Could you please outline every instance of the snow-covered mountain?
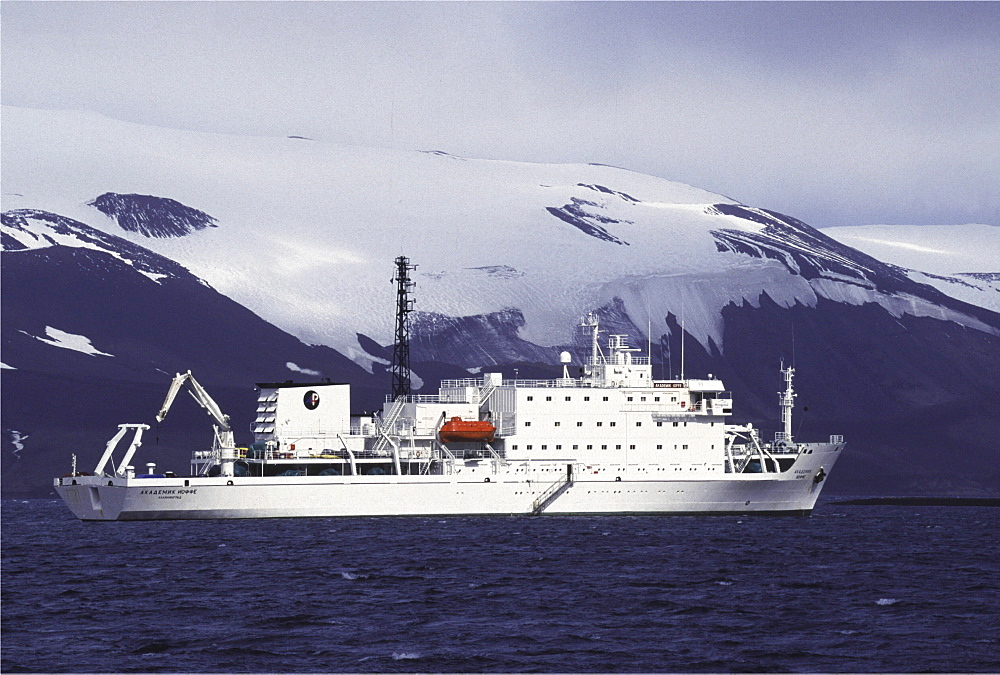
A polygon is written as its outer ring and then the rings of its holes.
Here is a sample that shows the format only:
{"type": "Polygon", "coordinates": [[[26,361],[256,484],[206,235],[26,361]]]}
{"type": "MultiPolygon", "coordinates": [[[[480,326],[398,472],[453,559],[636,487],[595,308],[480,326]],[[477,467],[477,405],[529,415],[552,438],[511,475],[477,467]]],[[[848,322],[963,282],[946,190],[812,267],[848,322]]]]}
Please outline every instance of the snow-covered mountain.
{"type": "MultiPolygon", "coordinates": [[[[461,158],[442,153],[354,147],[295,138],[246,138],[144,127],[87,114],[3,108],[4,270],[45,278],[74,249],[105,266],[116,259],[154,286],[173,273],[250,311],[283,336],[281,349],[248,348],[239,367],[218,368],[215,378],[247,376],[257,358],[284,373],[249,375],[249,380],[301,376],[306,370],[370,383],[382,375],[394,325],[393,258],[403,253],[418,264],[413,356],[417,375],[432,386],[437,377],[486,367],[526,373],[532,363],[554,363],[561,348],[573,348],[577,322],[588,311],[597,310],[608,329],[654,345],[653,358],[664,375],[676,374],[683,325],[690,373],[712,372],[724,377],[740,398],[746,420],[774,422],[778,360],[796,358],[801,392],[813,410],[803,423],[818,433],[855,433],[856,454],[839,472],[855,491],[892,484],[897,489],[973,489],[987,477],[975,459],[990,445],[980,419],[997,412],[998,384],[976,379],[999,366],[1000,314],[944,293],[906,271],[839,242],[799,220],[679,183],[602,165],[547,165],[461,158]],[[955,475],[935,476],[926,454],[957,441],[975,449],[955,475]],[[333,349],[360,366],[353,374],[346,362],[326,363],[285,340],[333,349]],[[143,256],[162,266],[142,267],[143,256]]],[[[12,283],[23,310],[12,327],[50,350],[85,339],[102,354],[119,354],[97,334],[51,318],[33,320],[32,293],[4,277],[4,377],[37,371],[40,358],[8,342],[6,324],[12,283]]],[[[189,322],[172,330],[170,344],[187,344],[182,356],[195,359],[195,344],[211,344],[211,356],[223,360],[232,335],[189,322]]],[[[117,293],[108,286],[89,289],[80,316],[117,293]]],[[[135,332],[123,315],[105,316],[109,327],[126,336],[135,332]]],[[[146,320],[168,313],[151,301],[136,312],[146,320]]],[[[136,351],[156,352],[149,333],[136,333],[136,351]]],[[[5,395],[4,427],[26,434],[9,415],[5,395]]],[[[76,352],[90,360],[112,357],[76,352]]]]}
{"type": "Polygon", "coordinates": [[[888,263],[902,267],[912,280],[932,286],[952,297],[1000,312],[1000,226],[977,224],[938,226],[889,226],[885,225],[851,226],[824,228],[823,233],[846,245],[850,246],[888,263]]]}
{"type": "Polygon", "coordinates": [[[631,323],[644,329],[650,324],[654,339],[669,332],[665,316],[683,314],[687,331],[703,345],[723,343],[721,309],[731,302],[756,304],[762,291],[783,306],[816,304],[818,297],[856,304],[874,301],[894,314],[940,317],[980,330],[993,330],[962,306],[952,305],[887,265],[840,244],[797,221],[682,184],[607,166],[534,164],[466,159],[445,154],[372,149],[295,139],[243,138],[143,127],[94,116],[6,108],[3,187],[9,203],[65,215],[148,248],[182,264],[224,294],[306,342],[327,345],[363,363],[368,359],[356,336],[360,332],[385,345],[392,336],[392,302],[386,288],[395,255],[406,252],[418,265],[418,310],[451,317],[486,316],[515,309],[522,315],[518,336],[535,345],[557,347],[569,342],[580,315],[619,298],[631,323]],[[209,227],[174,227],[193,212],[209,227]]]}

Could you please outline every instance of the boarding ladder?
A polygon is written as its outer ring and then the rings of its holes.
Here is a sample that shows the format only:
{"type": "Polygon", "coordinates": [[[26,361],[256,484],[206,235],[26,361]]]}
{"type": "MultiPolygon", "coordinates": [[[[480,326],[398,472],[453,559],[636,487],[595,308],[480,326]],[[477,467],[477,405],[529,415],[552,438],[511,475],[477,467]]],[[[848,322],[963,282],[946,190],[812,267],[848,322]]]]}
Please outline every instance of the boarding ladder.
{"type": "Polygon", "coordinates": [[[496,384],[489,382],[483,386],[480,390],[479,395],[479,405],[481,409],[488,401],[490,397],[496,389],[496,384]]]}
{"type": "Polygon", "coordinates": [[[531,514],[536,516],[541,514],[547,507],[567,490],[573,483],[573,464],[567,464],[567,472],[546,488],[533,502],[531,514]]]}
{"type": "Polygon", "coordinates": [[[373,452],[377,454],[385,451],[386,445],[390,444],[389,433],[394,427],[403,409],[405,402],[405,396],[400,396],[392,403],[378,427],[380,435],[373,448],[373,452]]]}

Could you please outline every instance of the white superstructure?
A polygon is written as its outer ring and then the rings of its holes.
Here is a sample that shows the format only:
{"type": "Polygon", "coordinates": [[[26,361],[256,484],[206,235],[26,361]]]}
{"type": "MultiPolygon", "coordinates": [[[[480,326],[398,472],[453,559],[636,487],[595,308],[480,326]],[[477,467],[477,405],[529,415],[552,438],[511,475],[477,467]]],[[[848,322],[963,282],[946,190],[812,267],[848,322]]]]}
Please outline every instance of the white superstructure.
{"type": "Polygon", "coordinates": [[[388,401],[381,416],[350,416],[348,384],[259,384],[258,411],[253,423],[254,441],[248,448],[231,448],[219,426],[229,421],[189,373],[177,376],[162,415],[179,386],[190,381],[195,397],[217,421],[213,448],[194,452],[190,475],[156,473],[154,464],[138,476],[128,463],[138,447],[144,425],[122,425],[92,475],[75,471],[54,481],[56,490],[78,517],[85,520],[404,515],[657,513],[810,513],[825,479],[844,447],[843,437],[833,436],[824,443],[801,443],[792,438],[793,369],[783,369],[786,387],[780,395],[783,430],[765,444],[751,425],[730,425],[733,399],[718,378],[654,380],[651,364],[619,334],[608,337],[606,355],[599,347],[597,320],[590,316],[584,325],[592,331],[591,353],[578,378],[570,377],[565,355],[562,378],[547,380],[505,380],[500,373],[486,373],[479,379],[443,380],[437,395],[411,395],[388,401]],[[135,435],[122,465],[115,469],[111,453],[130,428],[135,435]]]}

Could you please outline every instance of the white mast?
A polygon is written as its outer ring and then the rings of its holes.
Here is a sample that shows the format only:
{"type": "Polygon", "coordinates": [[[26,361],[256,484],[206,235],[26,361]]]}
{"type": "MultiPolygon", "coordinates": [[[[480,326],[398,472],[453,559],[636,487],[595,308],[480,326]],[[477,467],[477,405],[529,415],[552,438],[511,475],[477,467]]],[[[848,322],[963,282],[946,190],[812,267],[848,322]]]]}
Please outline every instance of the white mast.
{"type": "Polygon", "coordinates": [[[683,382],[685,378],[685,325],[683,317],[682,316],[681,330],[682,328],[680,339],[681,337],[681,367],[680,378],[683,382]]]}
{"type": "Polygon", "coordinates": [[[782,420],[784,427],[784,439],[786,443],[792,443],[792,411],[796,394],[794,393],[792,381],[793,381],[794,369],[790,366],[786,369],[782,363],[781,371],[785,377],[786,388],[784,392],[779,392],[780,402],[782,413],[782,420]]]}

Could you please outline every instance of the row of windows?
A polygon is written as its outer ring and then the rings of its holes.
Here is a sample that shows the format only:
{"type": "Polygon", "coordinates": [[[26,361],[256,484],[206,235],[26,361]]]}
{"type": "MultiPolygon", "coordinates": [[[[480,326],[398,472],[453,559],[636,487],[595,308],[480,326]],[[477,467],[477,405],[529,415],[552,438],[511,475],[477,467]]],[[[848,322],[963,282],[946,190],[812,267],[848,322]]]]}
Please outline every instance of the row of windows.
{"type": "MultiPolygon", "coordinates": [[[[656,396],[652,398],[654,402],[660,402],[662,397],[656,396]]],[[[527,401],[534,401],[534,396],[529,394],[526,398],[527,401]]],[[[645,396],[639,397],[640,402],[647,402],[647,397],[645,396]]],[[[550,396],[546,396],[544,401],[552,401],[554,397],[550,396]]],[[[582,401],[590,401],[592,397],[588,396],[584,396],[582,401]]],[[[633,402],[634,398],[633,396],[627,396],[627,402],[633,402]]],[[[565,396],[564,400],[568,402],[572,400],[572,396],[565,396]]],[[[603,396],[601,400],[605,402],[609,401],[609,396],[603,396]]],[[[671,402],[677,402],[677,397],[673,396],[669,398],[671,402]]]]}
{"type": "MultiPolygon", "coordinates": [[[[681,423],[685,427],[687,426],[687,422],[680,423],[680,422],[675,421],[671,423],[673,427],[678,427],[681,423]]],[[[611,420],[608,424],[609,427],[616,427],[616,422],[611,420]]],[[[523,426],[528,427],[532,426],[532,421],[526,421],[523,426]]],[[[656,427],[661,427],[665,424],[661,421],[656,421],[656,427]]],[[[577,427],[582,427],[584,423],[581,420],[575,423],[577,427]]],[[[561,427],[561,422],[557,421],[553,423],[555,427],[561,427]]],[[[603,422],[599,421],[595,423],[597,427],[603,427],[603,422]]],[[[635,422],[636,427],[642,427],[642,421],[635,422]]],[[[714,428],[714,422],[709,422],[710,426],[714,428]]]]}
{"type": "MultiPolygon", "coordinates": [[[[689,449],[689,444],[674,444],[672,449],[689,449]]],[[[586,450],[594,450],[594,445],[588,443],[585,447],[586,450]]],[[[610,448],[606,443],[599,446],[601,450],[606,450],[610,448]]],[[[525,444],[525,450],[533,450],[533,444],[525,444]]],[[[540,450],[547,450],[549,445],[541,443],[540,450]]],[[[553,446],[555,450],[561,450],[563,447],[560,443],[553,446]]],[[[577,450],[581,448],[577,443],[571,446],[573,450],[577,450]]],[[[655,449],[660,450],[664,449],[663,444],[657,444],[655,449]]],[[[616,444],[614,449],[621,450],[623,446],[620,444],[616,444]]],[[[636,445],[632,444],[628,446],[630,450],[636,450],[636,445]]],[[[518,450],[518,445],[514,443],[511,447],[512,450],[518,450]]],[[[711,449],[715,450],[715,445],[711,444],[711,449]]]]}

